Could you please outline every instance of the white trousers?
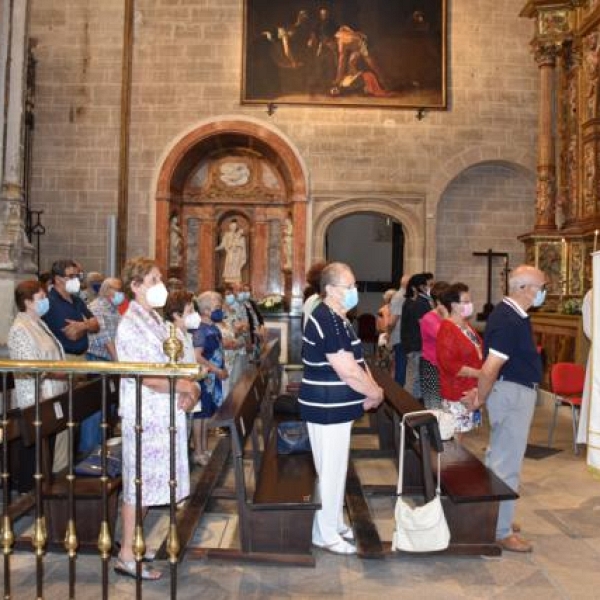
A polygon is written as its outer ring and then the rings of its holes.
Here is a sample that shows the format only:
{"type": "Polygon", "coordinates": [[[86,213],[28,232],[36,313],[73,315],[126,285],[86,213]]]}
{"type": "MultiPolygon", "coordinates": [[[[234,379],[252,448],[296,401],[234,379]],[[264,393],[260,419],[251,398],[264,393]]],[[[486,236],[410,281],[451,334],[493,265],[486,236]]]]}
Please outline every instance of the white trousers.
{"type": "Polygon", "coordinates": [[[318,477],[318,483],[321,500],[322,508],[316,512],[313,524],[312,540],[317,545],[332,545],[342,540],[339,532],[344,531],[347,527],[344,522],[343,508],[349,456],[351,432],[353,421],[344,423],[325,425],[313,423],[307,423],[315,467],[318,477]]]}

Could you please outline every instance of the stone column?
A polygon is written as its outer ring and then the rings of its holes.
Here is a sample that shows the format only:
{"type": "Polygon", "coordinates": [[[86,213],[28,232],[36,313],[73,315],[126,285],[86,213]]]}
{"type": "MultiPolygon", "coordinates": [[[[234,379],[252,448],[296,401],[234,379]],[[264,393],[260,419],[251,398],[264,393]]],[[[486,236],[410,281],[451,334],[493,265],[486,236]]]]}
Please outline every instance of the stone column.
{"type": "Polygon", "coordinates": [[[3,14],[2,32],[8,32],[7,38],[3,38],[1,55],[5,62],[2,67],[6,84],[3,88],[4,129],[5,139],[2,155],[3,159],[0,195],[0,302],[5,309],[0,314],[0,346],[4,344],[13,316],[13,293],[16,282],[32,275],[37,270],[34,261],[34,249],[27,240],[24,229],[23,164],[23,137],[26,78],[27,63],[26,58],[28,1],[12,2],[12,12],[6,10],[7,2],[3,3],[3,14]],[[4,18],[11,20],[5,23],[4,18]]]}
{"type": "Polygon", "coordinates": [[[535,231],[552,231],[556,229],[555,219],[556,203],[556,185],[555,142],[553,116],[554,84],[557,50],[555,44],[538,44],[535,49],[536,61],[539,67],[540,77],[540,96],[538,134],[538,152],[535,231]]]}

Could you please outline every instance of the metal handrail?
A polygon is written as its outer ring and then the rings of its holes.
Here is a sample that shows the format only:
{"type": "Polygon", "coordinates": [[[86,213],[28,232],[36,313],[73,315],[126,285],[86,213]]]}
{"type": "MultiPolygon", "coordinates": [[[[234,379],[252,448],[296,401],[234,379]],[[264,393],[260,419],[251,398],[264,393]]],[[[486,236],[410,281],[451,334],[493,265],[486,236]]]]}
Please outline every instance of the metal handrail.
{"type": "Polygon", "coordinates": [[[52,372],[80,374],[94,374],[137,375],[150,375],[166,377],[185,377],[200,379],[204,374],[204,368],[197,364],[148,363],[128,362],[97,362],[75,361],[40,361],[18,360],[0,360],[0,372],[11,372],[15,373],[24,372],[34,373],[52,372]]]}
{"type": "MultiPolygon", "coordinates": [[[[43,558],[47,537],[42,501],[41,439],[40,398],[41,379],[44,373],[65,374],[69,393],[67,429],[69,433],[68,496],[68,526],[65,535],[65,545],[69,558],[69,598],[75,598],[75,562],[78,543],[74,519],[73,426],[73,384],[77,375],[99,374],[102,380],[102,460],[101,471],[103,515],[98,544],[103,564],[102,597],[108,598],[108,563],[112,546],[107,521],[107,488],[108,482],[106,458],[107,427],[107,407],[106,390],[108,375],[119,375],[135,378],[136,384],[136,461],[135,468],[136,490],[136,525],[134,548],[138,578],[136,585],[136,597],[141,598],[141,581],[140,572],[145,546],[142,529],[141,508],[141,441],[142,425],[141,389],[145,376],[163,377],[169,380],[169,396],[174,400],[176,380],[182,378],[198,380],[206,376],[206,368],[197,364],[176,364],[176,358],[181,355],[182,346],[171,327],[171,334],[164,344],[165,353],[169,359],[168,363],[50,361],[24,360],[0,360],[3,398],[1,433],[8,427],[8,403],[6,380],[6,373],[32,375],[35,383],[35,501],[35,524],[32,542],[36,553],[36,579],[38,598],[43,596],[43,558]]],[[[175,599],[177,592],[177,568],[179,545],[175,524],[176,506],[175,488],[177,484],[174,458],[176,434],[175,417],[175,403],[171,402],[169,425],[170,465],[169,484],[171,488],[169,544],[169,555],[171,571],[171,597],[175,599]]],[[[14,540],[12,525],[8,510],[10,504],[7,444],[4,444],[1,463],[4,501],[0,537],[1,550],[4,555],[4,597],[10,597],[10,557],[14,540]]]]}

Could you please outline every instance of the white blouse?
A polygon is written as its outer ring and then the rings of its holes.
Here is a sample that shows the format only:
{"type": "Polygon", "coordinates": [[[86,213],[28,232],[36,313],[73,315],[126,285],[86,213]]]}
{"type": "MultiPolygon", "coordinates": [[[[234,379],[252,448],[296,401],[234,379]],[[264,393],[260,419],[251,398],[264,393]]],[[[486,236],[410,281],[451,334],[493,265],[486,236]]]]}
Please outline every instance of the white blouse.
{"type": "MultiPolygon", "coordinates": [[[[34,319],[25,312],[18,312],[9,332],[7,341],[10,358],[14,360],[43,360],[58,361],[65,360],[64,351],[60,343],[41,319],[34,319]]],[[[33,375],[15,374],[15,394],[13,407],[25,408],[35,403],[35,380],[33,375]]],[[[60,380],[47,378],[43,375],[40,387],[41,399],[46,399],[59,395],[67,390],[67,382],[60,380]]]]}

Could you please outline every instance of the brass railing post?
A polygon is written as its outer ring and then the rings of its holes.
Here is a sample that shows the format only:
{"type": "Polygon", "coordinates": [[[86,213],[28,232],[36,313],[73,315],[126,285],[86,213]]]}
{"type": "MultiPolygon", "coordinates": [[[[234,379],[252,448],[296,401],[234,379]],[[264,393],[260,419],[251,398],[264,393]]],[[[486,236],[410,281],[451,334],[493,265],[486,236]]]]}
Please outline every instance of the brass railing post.
{"type": "MultiPolygon", "coordinates": [[[[107,376],[103,373],[102,378],[102,421],[101,425],[102,437],[101,469],[102,519],[98,539],[98,547],[102,562],[102,596],[103,600],[108,600],[108,570],[112,547],[112,541],[108,518],[108,484],[107,461],[108,416],[107,401],[107,376]]],[[[110,379],[110,383],[114,383],[110,379]]]]}
{"type": "Polygon", "coordinates": [[[34,531],[32,541],[36,556],[36,580],[37,598],[43,598],[43,557],[47,539],[47,534],[44,516],[42,498],[43,475],[42,472],[42,457],[41,453],[42,427],[40,408],[40,383],[41,373],[37,372],[35,375],[35,419],[34,423],[35,435],[35,514],[34,531]]]}
{"type": "Polygon", "coordinates": [[[3,511],[1,535],[1,541],[4,560],[4,598],[8,600],[11,595],[10,564],[10,557],[14,541],[14,537],[11,520],[8,511],[10,500],[8,452],[8,444],[9,442],[7,433],[9,424],[8,417],[8,398],[7,373],[3,373],[2,396],[3,400],[1,437],[2,445],[2,475],[3,497],[3,511]]]}
{"type": "Polygon", "coordinates": [[[68,485],[68,497],[67,501],[68,511],[68,515],[67,528],[65,534],[64,545],[69,557],[69,598],[75,598],[76,565],[76,561],[78,542],[75,523],[74,472],[73,466],[74,446],[74,429],[75,425],[73,411],[73,386],[74,380],[73,375],[71,372],[68,377],[68,419],[67,423],[68,441],[68,472],[66,476],[68,485]]]}

